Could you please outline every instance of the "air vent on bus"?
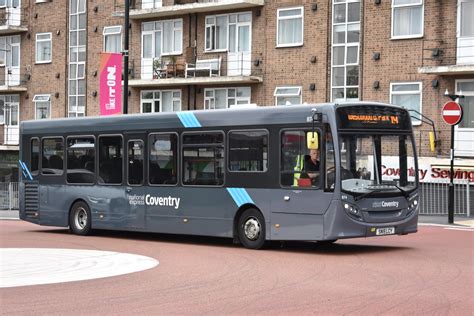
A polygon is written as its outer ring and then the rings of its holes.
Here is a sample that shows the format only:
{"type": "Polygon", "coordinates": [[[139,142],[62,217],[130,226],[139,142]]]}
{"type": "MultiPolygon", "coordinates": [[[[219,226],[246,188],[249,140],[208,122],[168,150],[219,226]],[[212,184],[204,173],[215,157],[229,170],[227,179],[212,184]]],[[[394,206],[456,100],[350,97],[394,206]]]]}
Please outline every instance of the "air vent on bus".
{"type": "Polygon", "coordinates": [[[25,210],[25,215],[28,217],[37,217],[37,216],[39,209],[39,187],[38,182],[25,182],[24,196],[25,210]]]}

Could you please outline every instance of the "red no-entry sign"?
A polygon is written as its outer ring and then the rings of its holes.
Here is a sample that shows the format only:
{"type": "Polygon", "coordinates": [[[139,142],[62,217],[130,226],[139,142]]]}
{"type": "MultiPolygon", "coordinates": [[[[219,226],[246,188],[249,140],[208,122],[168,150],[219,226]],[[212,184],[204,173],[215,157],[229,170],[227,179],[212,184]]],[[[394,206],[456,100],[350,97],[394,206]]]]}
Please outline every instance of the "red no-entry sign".
{"type": "Polygon", "coordinates": [[[460,105],[456,102],[452,101],[446,103],[443,107],[442,112],[442,116],[445,122],[450,125],[454,125],[458,124],[461,119],[462,115],[462,109],[460,105]]]}

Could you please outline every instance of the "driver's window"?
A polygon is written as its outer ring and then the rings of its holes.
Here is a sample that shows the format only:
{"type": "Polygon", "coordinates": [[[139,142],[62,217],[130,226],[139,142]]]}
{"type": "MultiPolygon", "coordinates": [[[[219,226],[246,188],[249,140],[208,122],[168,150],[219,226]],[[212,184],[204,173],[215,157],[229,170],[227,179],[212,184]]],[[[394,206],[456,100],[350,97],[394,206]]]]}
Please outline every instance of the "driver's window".
{"type": "MultiPolygon", "coordinates": [[[[281,162],[280,166],[281,178],[281,184],[285,187],[295,187],[302,188],[306,187],[311,188],[321,188],[320,165],[320,147],[318,146],[312,148],[308,148],[308,135],[311,135],[311,130],[307,129],[308,130],[294,130],[281,132],[281,162]]],[[[321,134],[320,131],[316,131],[319,138],[321,134]]],[[[320,140],[316,141],[319,145],[320,140]]]]}

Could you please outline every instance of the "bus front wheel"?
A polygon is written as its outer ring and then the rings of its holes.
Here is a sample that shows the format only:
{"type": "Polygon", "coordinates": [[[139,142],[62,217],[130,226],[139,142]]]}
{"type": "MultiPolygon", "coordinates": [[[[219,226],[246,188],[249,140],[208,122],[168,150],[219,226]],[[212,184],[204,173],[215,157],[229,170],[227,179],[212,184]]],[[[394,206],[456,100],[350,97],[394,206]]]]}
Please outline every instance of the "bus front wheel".
{"type": "Polygon", "coordinates": [[[91,213],[89,208],[87,204],[82,201],[78,201],[72,206],[69,218],[69,227],[72,232],[77,235],[88,235],[91,230],[91,213]]]}
{"type": "Polygon", "coordinates": [[[262,214],[258,210],[254,209],[246,209],[239,218],[238,225],[238,236],[240,241],[246,248],[251,249],[259,249],[263,247],[265,242],[265,222],[262,214]]]}

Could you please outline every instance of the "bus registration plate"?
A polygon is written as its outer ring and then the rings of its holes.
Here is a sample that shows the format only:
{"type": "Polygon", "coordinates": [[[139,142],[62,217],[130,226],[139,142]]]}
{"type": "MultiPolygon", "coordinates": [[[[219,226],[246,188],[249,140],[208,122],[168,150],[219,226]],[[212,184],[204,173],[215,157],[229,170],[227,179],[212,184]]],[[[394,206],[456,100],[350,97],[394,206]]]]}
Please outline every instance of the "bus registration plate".
{"type": "Polygon", "coordinates": [[[387,227],[385,228],[380,228],[376,229],[376,235],[379,236],[384,235],[388,235],[395,234],[395,227],[387,227]]]}

